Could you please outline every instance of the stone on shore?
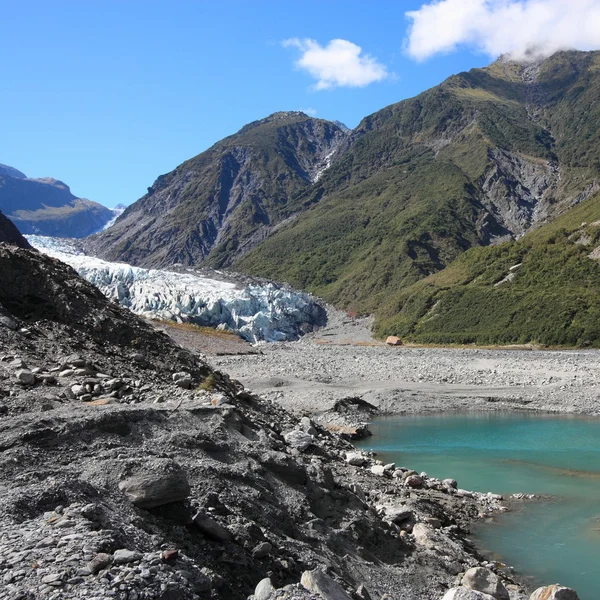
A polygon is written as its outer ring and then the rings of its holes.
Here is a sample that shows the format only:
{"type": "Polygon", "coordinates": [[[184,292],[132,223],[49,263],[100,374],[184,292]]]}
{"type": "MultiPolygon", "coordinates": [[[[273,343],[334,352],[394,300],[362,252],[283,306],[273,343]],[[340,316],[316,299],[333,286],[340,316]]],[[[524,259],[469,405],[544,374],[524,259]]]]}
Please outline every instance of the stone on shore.
{"type": "Polygon", "coordinates": [[[255,600],[268,600],[275,589],[271,581],[268,577],[261,580],[257,585],[254,592],[254,596],[255,600]]]}
{"type": "Polygon", "coordinates": [[[488,594],[474,590],[464,587],[455,587],[447,591],[441,600],[495,600],[494,597],[488,594]]]}
{"type": "Polygon", "coordinates": [[[398,346],[402,345],[402,341],[399,337],[395,336],[388,336],[385,343],[388,345],[393,346],[398,346]]]}
{"type": "Polygon", "coordinates": [[[314,440],[313,436],[305,432],[298,429],[294,429],[285,435],[284,438],[287,443],[301,452],[305,451],[309,446],[313,444],[314,440]]]}
{"type": "Polygon", "coordinates": [[[539,588],[534,591],[530,597],[530,600],[580,600],[575,590],[556,584],[548,586],[539,588]]]}
{"type": "Polygon", "coordinates": [[[461,581],[462,585],[468,588],[491,595],[498,600],[509,600],[509,593],[497,575],[490,570],[482,567],[473,567],[466,572],[461,581]]]}

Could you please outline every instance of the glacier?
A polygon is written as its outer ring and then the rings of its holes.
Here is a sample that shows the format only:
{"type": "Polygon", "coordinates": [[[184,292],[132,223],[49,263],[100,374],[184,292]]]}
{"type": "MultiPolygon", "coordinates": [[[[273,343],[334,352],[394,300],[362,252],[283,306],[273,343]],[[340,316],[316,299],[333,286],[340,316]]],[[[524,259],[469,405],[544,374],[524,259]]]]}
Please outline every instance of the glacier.
{"type": "Polygon", "coordinates": [[[234,332],[251,343],[297,340],[302,335],[326,323],[326,310],[313,296],[272,283],[252,282],[244,286],[227,279],[225,274],[215,271],[213,277],[208,277],[191,269],[181,272],[142,268],[123,263],[114,263],[83,254],[76,240],[30,235],[26,238],[34,248],[73,267],[80,275],[100,289],[104,295],[135,313],[148,318],[187,322],[202,326],[214,327],[234,332]]]}

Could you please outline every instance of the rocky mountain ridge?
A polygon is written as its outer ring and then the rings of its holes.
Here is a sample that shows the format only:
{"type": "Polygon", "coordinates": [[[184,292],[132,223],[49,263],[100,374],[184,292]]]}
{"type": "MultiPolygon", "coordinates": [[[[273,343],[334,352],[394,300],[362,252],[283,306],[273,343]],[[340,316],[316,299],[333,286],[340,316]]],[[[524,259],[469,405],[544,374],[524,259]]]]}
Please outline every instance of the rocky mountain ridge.
{"type": "Polygon", "coordinates": [[[205,152],[186,162],[170,173],[158,178],[143,198],[129,207],[110,230],[92,239],[89,246],[103,257],[151,267],[163,267],[175,264],[221,266],[229,264],[258,244],[296,212],[291,200],[301,190],[309,187],[321,177],[345,142],[347,135],[340,127],[327,121],[311,118],[300,112],[281,112],[247,125],[236,134],[224,139],[205,152]]]}
{"type": "Polygon", "coordinates": [[[72,194],[68,185],[61,181],[48,177],[34,179],[28,178],[21,172],[5,165],[0,165],[0,208],[13,222],[22,234],[35,234],[62,237],[84,237],[102,229],[114,216],[113,211],[95,202],[83,198],[79,198],[72,194]]]}

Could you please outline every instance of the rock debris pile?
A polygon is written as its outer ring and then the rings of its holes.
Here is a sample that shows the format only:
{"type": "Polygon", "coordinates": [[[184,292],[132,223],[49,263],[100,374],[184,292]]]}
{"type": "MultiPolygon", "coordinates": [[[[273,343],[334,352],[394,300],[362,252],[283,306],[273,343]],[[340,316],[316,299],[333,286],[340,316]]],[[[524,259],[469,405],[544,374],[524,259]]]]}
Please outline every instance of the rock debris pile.
{"type": "Polygon", "coordinates": [[[295,417],[275,404],[246,390],[223,374],[211,370],[200,357],[106,299],[72,269],[38,253],[0,245],[0,598],[10,600],[437,600],[452,592],[454,597],[504,600],[497,590],[507,589],[512,600],[526,597],[523,589],[495,564],[483,561],[467,537],[470,522],[502,509],[501,498],[462,491],[454,481],[433,479],[393,465],[382,465],[372,456],[357,452],[347,440],[310,419],[295,417]],[[491,571],[486,580],[497,578],[496,597],[465,585],[467,574],[475,567],[491,571]]]}

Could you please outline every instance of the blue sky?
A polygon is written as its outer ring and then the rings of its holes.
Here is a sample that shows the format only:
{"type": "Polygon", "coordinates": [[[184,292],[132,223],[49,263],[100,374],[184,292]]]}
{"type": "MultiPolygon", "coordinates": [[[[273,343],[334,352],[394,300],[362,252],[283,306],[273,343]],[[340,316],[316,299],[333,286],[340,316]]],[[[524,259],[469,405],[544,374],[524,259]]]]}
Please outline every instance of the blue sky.
{"type": "MultiPolygon", "coordinates": [[[[121,202],[128,204],[142,196],[158,175],[163,174],[250,122],[280,110],[303,110],[323,119],[339,120],[354,128],[362,117],[437,84],[452,73],[488,64],[501,51],[519,50],[492,44],[485,28],[491,4],[499,0],[459,0],[464,5],[479,4],[481,29],[472,31],[473,13],[457,17],[457,0],[435,2],[392,0],[232,0],[190,1],[84,0],[27,1],[0,0],[0,50],[3,56],[0,113],[3,119],[0,161],[21,170],[31,177],[53,176],[66,182],[75,194],[112,206],[121,202]],[[337,50],[349,55],[349,63],[336,66],[337,50]],[[419,11],[419,19],[406,19],[406,11],[419,11]],[[407,26],[414,22],[413,39],[409,45],[407,26]],[[328,45],[337,38],[347,44],[338,48],[328,45]],[[452,24],[441,9],[451,10],[452,24]],[[450,24],[456,34],[446,39],[450,24]]],[[[509,0],[509,4],[525,5],[535,0],[509,0]]],[[[598,0],[578,0],[596,9],[598,0]]],[[[596,43],[597,29],[592,29],[590,47],[596,43]]],[[[564,4],[565,0],[541,0],[550,4],[564,4]]]]}

